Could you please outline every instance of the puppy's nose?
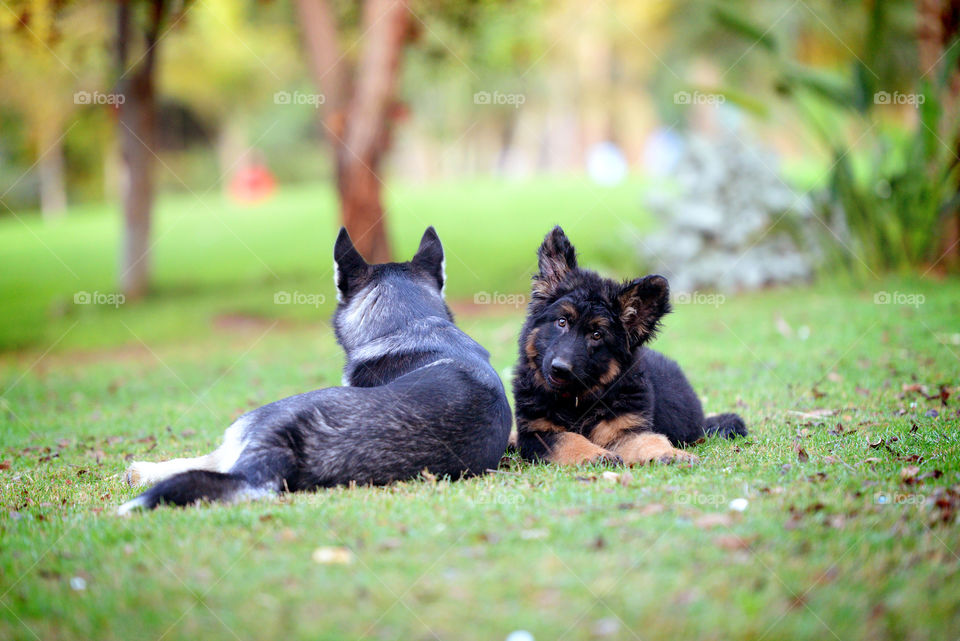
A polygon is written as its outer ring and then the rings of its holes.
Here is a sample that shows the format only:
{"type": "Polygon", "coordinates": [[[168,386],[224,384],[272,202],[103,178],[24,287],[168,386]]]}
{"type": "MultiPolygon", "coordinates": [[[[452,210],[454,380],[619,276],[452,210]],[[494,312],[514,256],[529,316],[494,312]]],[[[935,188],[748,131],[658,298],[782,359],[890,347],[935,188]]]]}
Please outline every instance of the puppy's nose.
{"type": "Polygon", "coordinates": [[[572,373],[572,365],[567,361],[560,358],[555,358],[551,364],[551,375],[559,379],[568,378],[572,373]]]}

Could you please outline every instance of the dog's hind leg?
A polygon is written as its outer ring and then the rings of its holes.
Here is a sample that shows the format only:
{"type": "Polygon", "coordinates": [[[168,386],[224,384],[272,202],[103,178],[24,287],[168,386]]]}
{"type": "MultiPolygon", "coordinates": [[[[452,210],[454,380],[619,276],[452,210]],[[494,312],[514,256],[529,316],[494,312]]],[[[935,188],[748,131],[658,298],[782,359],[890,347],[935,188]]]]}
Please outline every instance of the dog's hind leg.
{"type": "Polygon", "coordinates": [[[716,436],[726,438],[734,438],[738,436],[746,436],[748,432],[744,421],[739,415],[732,413],[726,413],[722,414],[716,414],[706,417],[703,428],[706,436],[716,436]]]}
{"type": "Polygon", "coordinates": [[[180,473],[195,470],[226,472],[232,468],[241,454],[248,421],[245,417],[241,417],[225,431],[223,444],[212,453],[192,458],[180,458],[158,462],[137,461],[132,463],[123,476],[129,486],[134,487],[150,485],[160,482],[180,473]]]}

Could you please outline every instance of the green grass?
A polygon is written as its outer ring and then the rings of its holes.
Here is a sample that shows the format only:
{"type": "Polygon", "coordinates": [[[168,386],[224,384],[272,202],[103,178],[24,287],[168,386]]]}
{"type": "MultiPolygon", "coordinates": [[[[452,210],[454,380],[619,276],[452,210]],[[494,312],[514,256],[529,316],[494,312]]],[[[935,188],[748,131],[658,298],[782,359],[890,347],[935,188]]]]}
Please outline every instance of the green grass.
{"type": "MultiPolygon", "coordinates": [[[[607,468],[530,467],[508,456],[498,473],[460,482],[419,480],[382,488],[345,488],[251,504],[160,510],[127,518],[113,516],[117,505],[135,494],[119,477],[130,459],[154,460],[209,452],[231,420],[251,407],[309,389],[338,384],[343,360],[326,322],[330,307],[291,310],[271,304],[274,290],[312,286],[331,296],[327,266],[335,223],[322,191],[285,192],[271,207],[270,230],[263,227],[266,210],[221,208],[233,228],[280,276],[276,281],[208,211],[174,200],[164,202],[160,228],[174,226],[158,251],[158,297],[142,304],[51,312],[50,302],[78,289],[110,291],[109,214],[94,210],[53,228],[31,228],[78,273],[79,285],[17,220],[0,223],[4,344],[25,346],[0,358],[0,639],[503,639],[513,630],[530,630],[538,639],[950,639],[960,631],[960,534],[935,497],[960,483],[958,396],[960,361],[960,281],[888,280],[859,289],[831,284],[729,297],[716,304],[679,304],[656,346],[682,363],[710,412],[737,410],[750,424],[749,440],[697,444],[699,467],[635,467],[623,484],[602,477],[607,468]],[[320,564],[310,559],[315,549],[344,546],[353,553],[351,564],[320,564]],[[924,296],[919,306],[874,304],[877,291],[924,296]],[[914,384],[953,392],[946,408],[910,389],[914,384]],[[742,514],[727,507],[735,497],[749,501],[742,514]]],[[[527,286],[532,253],[547,224],[557,221],[572,231],[584,263],[626,275],[629,235],[610,232],[634,205],[633,187],[604,193],[611,206],[577,222],[592,202],[584,187],[558,182],[527,189],[477,184],[403,190],[392,227],[399,253],[411,253],[424,224],[432,221],[468,266],[448,257],[449,293],[468,300],[477,291],[520,291],[527,286]],[[529,219],[519,215],[539,198],[551,205],[529,219]]],[[[493,306],[463,310],[459,324],[491,351],[494,367],[508,377],[523,309],[493,306]]]]}

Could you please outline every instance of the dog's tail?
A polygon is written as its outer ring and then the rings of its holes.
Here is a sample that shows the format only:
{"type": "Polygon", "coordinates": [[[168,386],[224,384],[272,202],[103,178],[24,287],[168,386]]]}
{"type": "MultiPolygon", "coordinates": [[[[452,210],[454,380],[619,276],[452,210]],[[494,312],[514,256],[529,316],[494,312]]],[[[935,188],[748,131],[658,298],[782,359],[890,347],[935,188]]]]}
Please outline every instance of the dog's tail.
{"type": "Polygon", "coordinates": [[[747,436],[748,432],[744,421],[739,415],[732,413],[725,413],[721,414],[716,414],[706,417],[703,427],[705,436],[717,436],[725,438],[735,438],[738,436],[747,436]]]}
{"type": "Polygon", "coordinates": [[[189,470],[175,475],[159,483],[137,497],[121,505],[118,510],[118,514],[122,515],[134,510],[143,509],[149,510],[163,504],[186,506],[200,501],[221,502],[227,503],[258,498],[275,493],[270,488],[254,486],[242,475],[231,473],[225,473],[203,470],[189,470]]]}

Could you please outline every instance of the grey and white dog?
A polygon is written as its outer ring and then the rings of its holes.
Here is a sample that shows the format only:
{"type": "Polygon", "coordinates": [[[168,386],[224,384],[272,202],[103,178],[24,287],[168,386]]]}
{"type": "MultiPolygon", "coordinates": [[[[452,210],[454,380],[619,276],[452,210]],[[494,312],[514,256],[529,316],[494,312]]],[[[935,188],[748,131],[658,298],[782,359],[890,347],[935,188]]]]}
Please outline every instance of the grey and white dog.
{"type": "Polygon", "coordinates": [[[202,500],[226,502],[351,483],[379,485],[415,477],[422,471],[453,478],[481,474],[497,465],[506,448],[512,417],[500,378],[490,364],[488,352],[457,327],[442,295],[445,282],[443,247],[432,226],[425,231],[417,253],[410,262],[368,265],[357,251],[345,229],[341,229],[334,248],[335,278],[339,303],[333,319],[336,337],[348,356],[342,387],[325,388],[277,401],[240,416],[226,431],[222,446],[205,456],[154,463],[134,462],[126,472],[126,481],[133,486],[156,485],[118,508],[121,514],[140,508],[151,509],[161,504],[186,505],[202,500]]]}

